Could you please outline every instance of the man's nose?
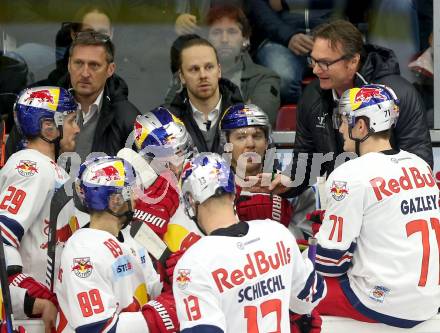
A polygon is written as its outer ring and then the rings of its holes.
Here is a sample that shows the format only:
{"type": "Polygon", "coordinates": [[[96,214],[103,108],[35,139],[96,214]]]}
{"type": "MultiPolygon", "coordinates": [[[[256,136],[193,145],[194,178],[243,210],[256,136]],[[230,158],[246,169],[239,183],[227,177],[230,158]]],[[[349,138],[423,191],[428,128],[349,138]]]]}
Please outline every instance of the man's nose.
{"type": "Polygon", "coordinates": [[[221,41],[223,44],[227,44],[229,40],[228,35],[229,34],[225,31],[224,31],[221,36],[221,41]]]}

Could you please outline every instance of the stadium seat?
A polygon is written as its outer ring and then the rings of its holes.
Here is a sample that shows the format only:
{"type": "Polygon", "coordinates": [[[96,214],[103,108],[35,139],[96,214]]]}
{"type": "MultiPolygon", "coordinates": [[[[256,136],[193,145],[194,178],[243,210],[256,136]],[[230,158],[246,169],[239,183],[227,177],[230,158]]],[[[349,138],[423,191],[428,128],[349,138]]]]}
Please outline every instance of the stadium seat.
{"type": "Polygon", "coordinates": [[[290,105],[285,105],[281,107],[278,111],[276,122],[275,130],[278,131],[295,131],[296,129],[296,117],[297,105],[295,104],[288,104],[290,105]]]}

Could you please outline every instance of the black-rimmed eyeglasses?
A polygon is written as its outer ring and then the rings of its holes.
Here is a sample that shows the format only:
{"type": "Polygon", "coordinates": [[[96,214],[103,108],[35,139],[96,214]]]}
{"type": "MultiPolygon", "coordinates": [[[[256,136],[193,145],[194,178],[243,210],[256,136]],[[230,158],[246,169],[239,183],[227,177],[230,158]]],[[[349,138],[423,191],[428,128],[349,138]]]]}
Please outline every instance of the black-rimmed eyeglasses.
{"type": "Polygon", "coordinates": [[[348,59],[349,57],[348,55],[344,55],[337,59],[332,61],[317,60],[313,58],[313,57],[309,55],[307,58],[308,65],[313,68],[316,66],[314,65],[318,65],[320,69],[324,71],[328,71],[330,66],[340,61],[348,59]]]}

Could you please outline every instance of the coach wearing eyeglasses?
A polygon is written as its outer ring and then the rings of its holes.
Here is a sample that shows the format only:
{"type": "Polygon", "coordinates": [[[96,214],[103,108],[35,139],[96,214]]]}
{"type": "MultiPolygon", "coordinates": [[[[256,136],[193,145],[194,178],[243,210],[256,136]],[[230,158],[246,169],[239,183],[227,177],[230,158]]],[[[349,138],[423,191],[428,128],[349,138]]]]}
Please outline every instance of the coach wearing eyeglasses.
{"type": "MultiPolygon", "coordinates": [[[[400,75],[398,62],[393,51],[377,46],[368,44],[364,45],[361,33],[349,22],[341,20],[322,24],[316,28],[313,35],[314,45],[309,57],[309,63],[318,79],[313,81],[304,91],[298,105],[297,116],[297,128],[294,146],[294,155],[291,174],[294,188],[287,188],[281,185],[279,176],[272,185],[278,193],[289,191],[288,195],[298,195],[316,181],[316,177],[325,173],[329,174],[334,168],[336,159],[343,150],[343,142],[337,132],[332,125],[332,114],[342,93],[351,87],[360,87],[368,83],[378,83],[386,85],[392,88],[400,101],[400,114],[392,135],[392,143],[395,148],[400,148],[420,156],[432,167],[433,163],[432,149],[429,131],[425,118],[423,102],[413,86],[400,75]],[[314,153],[321,153],[321,156],[331,152],[324,159],[324,163],[319,166],[320,158],[312,159],[314,153]]],[[[355,98],[376,98],[373,91],[370,96],[358,96],[355,98]]]]}
{"type": "MultiPolygon", "coordinates": [[[[114,54],[115,50],[113,43],[107,35],[91,30],[87,30],[77,33],[74,37],[69,51],[68,74],[57,82],[59,86],[73,89],[73,95],[80,108],[78,123],[82,131],[81,135],[77,135],[76,150],[83,162],[90,152],[102,152],[108,155],[116,155],[119,150],[124,147],[127,139],[131,132],[136,116],[141,113],[128,99],[128,88],[124,80],[115,74],[114,54]]],[[[11,154],[17,150],[17,143],[20,139],[13,130],[7,144],[7,155],[11,154]]]]}

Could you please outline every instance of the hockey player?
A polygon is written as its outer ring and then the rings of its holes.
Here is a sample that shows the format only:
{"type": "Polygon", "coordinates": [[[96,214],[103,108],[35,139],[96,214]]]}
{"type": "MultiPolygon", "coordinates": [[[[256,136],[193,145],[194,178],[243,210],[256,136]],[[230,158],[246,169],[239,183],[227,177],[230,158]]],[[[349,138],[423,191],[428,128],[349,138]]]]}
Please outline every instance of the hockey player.
{"type": "Polygon", "coordinates": [[[200,237],[202,233],[186,215],[181,204],[178,181],[185,159],[191,156],[194,150],[191,138],[180,119],[171,114],[166,108],[159,107],[143,115],[138,116],[134,125],[135,135],[135,143],[137,150],[147,161],[159,176],[153,184],[147,188],[143,197],[138,199],[134,215],[134,220],[140,220],[144,222],[167,243],[170,250],[174,252],[187,247],[200,237]]]}
{"type": "Polygon", "coordinates": [[[317,309],[322,314],[350,317],[357,320],[382,323],[403,328],[410,328],[436,315],[440,305],[439,271],[440,217],[438,204],[439,192],[431,170],[427,163],[412,153],[394,149],[390,143],[390,133],[398,115],[398,99],[390,88],[380,85],[367,85],[361,88],[353,88],[346,91],[341,97],[335,119],[344,141],[344,150],[357,153],[360,157],[342,164],[331,173],[326,183],[327,208],[322,226],[317,234],[318,242],[316,261],[316,269],[327,277],[328,293],[317,309]]]}
{"type": "Polygon", "coordinates": [[[289,309],[299,313],[307,313],[313,309],[326,292],[326,288],[322,278],[316,274],[309,259],[303,259],[292,235],[280,224],[262,220],[256,220],[249,223],[238,220],[234,210],[234,176],[227,163],[219,155],[207,153],[196,156],[185,164],[182,174],[182,193],[187,213],[208,236],[201,238],[185,252],[174,270],[173,287],[181,330],[185,332],[248,332],[252,331],[269,332],[288,332],[290,328],[289,323],[289,309]]]}
{"type": "Polygon", "coordinates": [[[150,332],[154,333],[169,332],[176,332],[178,328],[174,301],[171,293],[160,294],[161,284],[149,258],[145,251],[125,232],[120,232],[131,221],[135,202],[133,193],[138,185],[137,173],[127,161],[116,157],[104,157],[89,161],[80,166],[79,184],[82,203],[90,214],[90,225],[75,232],[67,241],[61,256],[61,266],[56,287],[62,314],[57,332],[150,332]]]}
{"type": "Polygon", "coordinates": [[[276,221],[288,226],[292,216],[292,207],[289,201],[275,194],[267,193],[251,193],[248,188],[239,186],[242,184],[246,185],[251,183],[250,178],[255,178],[262,173],[265,154],[271,142],[271,128],[267,114],[257,106],[252,104],[236,104],[227,109],[221,120],[220,125],[222,133],[222,138],[224,142],[232,144],[232,155],[231,164],[238,178],[236,186],[236,207],[238,215],[241,221],[247,221],[257,219],[264,219],[268,218],[276,221]]]}
{"type": "Polygon", "coordinates": [[[49,291],[46,287],[37,281],[43,281],[46,265],[46,252],[42,247],[47,241],[47,222],[50,200],[56,190],[66,181],[68,177],[64,170],[57,165],[55,160],[59,151],[73,151],[75,147],[75,138],[79,131],[76,121],[77,105],[69,92],[63,88],[53,87],[35,87],[21,92],[14,107],[16,125],[27,140],[26,148],[12,155],[0,172],[0,218],[10,285],[26,289],[31,303],[26,303],[25,311],[28,316],[32,314],[32,305],[36,298],[50,299],[56,305],[56,296],[49,291]]]}

